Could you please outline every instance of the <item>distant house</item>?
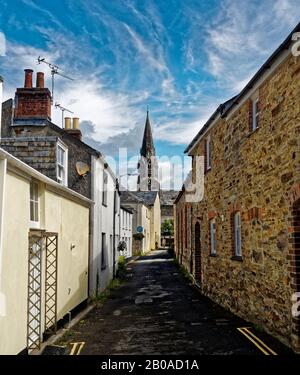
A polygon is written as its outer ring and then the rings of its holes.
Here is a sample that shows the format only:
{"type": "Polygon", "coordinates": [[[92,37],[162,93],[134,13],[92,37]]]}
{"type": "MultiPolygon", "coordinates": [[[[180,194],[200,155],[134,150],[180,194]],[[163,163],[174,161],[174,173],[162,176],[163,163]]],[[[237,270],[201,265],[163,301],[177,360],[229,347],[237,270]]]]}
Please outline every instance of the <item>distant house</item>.
{"type": "Polygon", "coordinates": [[[159,196],[160,194],[161,214],[161,223],[162,223],[166,220],[172,220],[174,219],[173,212],[174,207],[173,209],[174,202],[179,193],[179,191],[173,190],[160,190],[159,196]]]}
{"type": "Polygon", "coordinates": [[[0,354],[17,354],[21,352],[29,352],[38,349],[43,338],[55,331],[58,322],[63,319],[69,319],[75,309],[84,304],[88,297],[89,237],[89,218],[92,201],[67,187],[45,176],[0,148],[0,333],[0,354]]]}
{"type": "Polygon", "coordinates": [[[37,72],[36,84],[33,88],[32,76],[34,72],[30,69],[25,69],[25,80],[24,87],[17,88],[14,101],[11,99],[3,103],[2,112],[1,141],[1,147],[24,162],[53,180],[94,201],[91,211],[91,224],[89,236],[90,242],[90,265],[89,284],[90,294],[94,295],[101,291],[107,286],[115,271],[117,259],[117,250],[119,238],[119,215],[120,207],[119,198],[116,187],[116,179],[101,153],[83,142],[78,118],[65,118],[64,129],[51,122],[51,94],[48,88],[44,88],[44,73],[37,72]]]}
{"type": "Polygon", "coordinates": [[[143,192],[139,191],[137,192],[121,191],[121,205],[125,207],[133,210],[133,252],[134,254],[147,252],[160,246],[160,206],[159,195],[157,191],[149,192],[143,192]]]}
{"type": "Polygon", "coordinates": [[[120,255],[124,255],[126,259],[130,259],[133,255],[132,248],[133,237],[132,236],[133,229],[132,225],[133,221],[133,210],[124,206],[121,206],[120,211],[120,234],[119,251],[120,255]]]}
{"type": "MultiPolygon", "coordinates": [[[[161,214],[161,222],[162,226],[165,222],[172,223],[173,227],[173,232],[174,230],[174,202],[176,198],[178,195],[179,191],[173,190],[160,190],[159,196],[160,194],[161,214]]],[[[161,243],[163,247],[174,247],[174,233],[171,235],[162,231],[161,234],[161,243]]]]}

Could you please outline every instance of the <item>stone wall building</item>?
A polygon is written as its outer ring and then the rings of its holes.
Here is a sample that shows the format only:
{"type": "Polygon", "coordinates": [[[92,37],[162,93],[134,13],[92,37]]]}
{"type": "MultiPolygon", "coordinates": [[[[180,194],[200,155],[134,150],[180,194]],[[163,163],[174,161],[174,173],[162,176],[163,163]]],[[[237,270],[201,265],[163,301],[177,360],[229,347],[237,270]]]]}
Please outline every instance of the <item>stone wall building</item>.
{"type": "Polygon", "coordinates": [[[14,100],[10,99],[2,104],[2,122],[0,131],[2,148],[41,173],[62,185],[94,201],[91,211],[89,238],[90,242],[89,261],[89,289],[90,295],[94,295],[104,290],[115,273],[118,256],[120,202],[115,175],[105,160],[100,151],[94,149],[83,142],[78,118],[65,118],[64,129],[51,122],[51,113],[52,107],[50,90],[44,87],[44,73],[37,71],[35,87],[33,83],[33,71],[25,68],[25,80],[24,87],[17,88],[14,100]]]}
{"type": "Polygon", "coordinates": [[[300,58],[292,54],[292,34],[300,31],[300,24],[273,54],[238,95],[218,108],[196,136],[186,150],[193,160],[193,182],[196,182],[196,161],[198,156],[204,157],[205,168],[204,179],[204,196],[201,201],[190,204],[185,203],[185,191],[181,192],[176,201],[176,254],[178,259],[191,273],[201,287],[202,292],[221,305],[249,321],[259,325],[295,350],[300,352],[300,317],[295,308],[296,292],[300,292],[300,219],[300,98],[300,58]]]}

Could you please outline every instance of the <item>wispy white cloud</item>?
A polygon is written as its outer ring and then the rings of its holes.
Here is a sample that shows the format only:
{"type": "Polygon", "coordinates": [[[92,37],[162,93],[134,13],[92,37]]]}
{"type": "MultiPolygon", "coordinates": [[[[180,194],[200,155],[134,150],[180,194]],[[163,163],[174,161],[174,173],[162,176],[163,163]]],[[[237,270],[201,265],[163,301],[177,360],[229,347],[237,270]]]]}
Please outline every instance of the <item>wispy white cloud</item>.
{"type": "MultiPolygon", "coordinates": [[[[136,0],[123,0],[112,5],[106,2],[75,2],[67,0],[63,3],[69,15],[68,22],[64,22],[64,16],[53,12],[52,8],[32,0],[22,0],[24,4],[38,17],[38,22],[29,22],[24,18],[15,19],[11,14],[7,19],[18,26],[18,30],[29,28],[42,43],[43,48],[34,48],[23,42],[7,42],[7,56],[1,58],[1,74],[5,75],[5,96],[13,96],[15,88],[23,83],[23,68],[35,67],[35,59],[40,55],[59,65],[67,75],[72,76],[75,80],[70,82],[58,77],[56,83],[56,100],[77,114],[89,130],[89,139],[98,147],[102,147],[106,153],[114,152],[116,145],[127,143],[132,151],[138,151],[144,122],[146,103],[151,105],[155,140],[179,145],[189,143],[219,104],[240,91],[259,67],[296,23],[300,15],[298,0],[254,0],[250,2],[245,0],[220,0],[219,6],[209,10],[201,2],[189,0],[182,2],[147,2],[136,0]]],[[[54,120],[60,124],[60,111],[54,111],[54,120]]],[[[36,69],[45,71],[49,79],[48,67],[40,65],[36,69]]]]}
{"type": "Polygon", "coordinates": [[[150,50],[145,44],[142,40],[140,36],[130,27],[126,24],[123,25],[131,37],[136,48],[136,49],[141,56],[144,60],[146,64],[148,64],[153,68],[161,73],[166,72],[168,72],[168,69],[160,54],[157,54],[155,57],[150,50]]]}
{"type": "MultiPolygon", "coordinates": [[[[136,119],[141,119],[144,114],[134,106],[144,100],[146,93],[140,93],[130,96],[105,89],[93,74],[87,74],[83,77],[77,75],[77,72],[73,77],[75,81],[69,81],[65,80],[59,76],[56,77],[55,101],[73,111],[76,116],[80,117],[82,121],[88,121],[94,124],[93,136],[95,141],[104,143],[110,138],[134,127],[136,119]]],[[[47,51],[13,43],[8,43],[7,56],[3,60],[1,66],[6,73],[5,80],[4,100],[14,96],[15,88],[23,85],[24,79],[24,74],[23,69],[33,67],[37,71],[43,71],[47,77],[46,82],[47,87],[51,87],[49,70],[47,65],[42,64],[35,66],[38,55],[43,56],[53,63],[57,63],[58,53],[51,49],[47,51]],[[18,65],[13,64],[14,61],[18,61],[18,65]]],[[[52,121],[61,126],[61,114],[60,110],[53,107],[52,112],[52,121]]],[[[69,68],[60,63],[60,67],[65,71],[69,68]]]]}
{"type": "Polygon", "coordinates": [[[218,14],[206,28],[207,37],[205,43],[205,50],[207,55],[208,61],[207,71],[214,76],[222,87],[230,91],[242,88],[243,85],[273,51],[296,23],[300,16],[300,9],[297,5],[298,2],[293,0],[276,0],[254,1],[250,2],[245,0],[224,0],[218,14]]]}
{"type": "Polygon", "coordinates": [[[6,41],[5,34],[2,32],[0,32],[0,56],[5,56],[6,54],[6,41]]]}

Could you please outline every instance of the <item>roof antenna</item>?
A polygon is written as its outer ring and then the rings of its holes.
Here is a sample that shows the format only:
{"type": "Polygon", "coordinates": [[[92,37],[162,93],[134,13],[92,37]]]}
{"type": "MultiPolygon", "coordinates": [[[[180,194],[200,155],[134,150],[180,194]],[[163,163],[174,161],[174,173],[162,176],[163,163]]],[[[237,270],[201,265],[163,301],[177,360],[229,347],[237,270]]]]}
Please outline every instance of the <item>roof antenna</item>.
{"type": "Polygon", "coordinates": [[[62,114],[62,129],[64,126],[64,113],[65,111],[71,113],[71,114],[75,113],[70,110],[62,106],[58,103],[56,101],[55,106],[55,108],[59,108],[61,110],[62,114]]]}
{"type": "Polygon", "coordinates": [[[50,70],[51,68],[52,81],[51,98],[51,102],[53,105],[54,95],[54,77],[56,74],[59,75],[64,78],[71,80],[73,80],[73,78],[71,78],[58,72],[58,71],[60,68],[58,66],[51,63],[45,60],[45,58],[41,58],[41,56],[39,56],[37,60],[38,64],[44,63],[49,66],[50,70]]]}

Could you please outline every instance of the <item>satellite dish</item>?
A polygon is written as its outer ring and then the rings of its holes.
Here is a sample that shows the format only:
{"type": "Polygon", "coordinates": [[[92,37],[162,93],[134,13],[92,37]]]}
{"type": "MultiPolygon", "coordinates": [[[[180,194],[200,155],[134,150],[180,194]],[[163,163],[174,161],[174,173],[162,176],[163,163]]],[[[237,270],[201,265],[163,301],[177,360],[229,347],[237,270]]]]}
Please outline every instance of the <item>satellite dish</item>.
{"type": "Polygon", "coordinates": [[[90,169],[89,165],[83,162],[77,162],[76,165],[76,170],[79,176],[83,176],[87,175],[87,174],[90,170],[90,169]]]}

